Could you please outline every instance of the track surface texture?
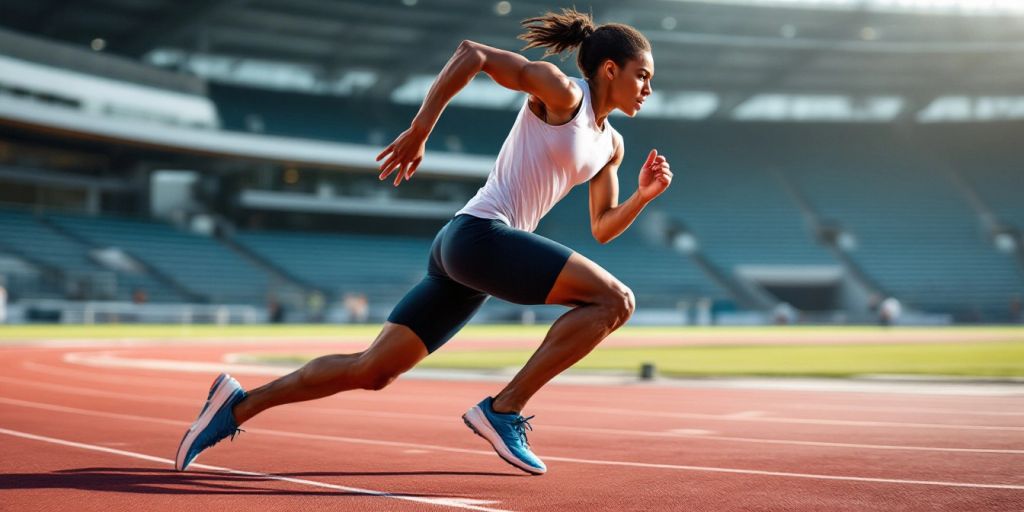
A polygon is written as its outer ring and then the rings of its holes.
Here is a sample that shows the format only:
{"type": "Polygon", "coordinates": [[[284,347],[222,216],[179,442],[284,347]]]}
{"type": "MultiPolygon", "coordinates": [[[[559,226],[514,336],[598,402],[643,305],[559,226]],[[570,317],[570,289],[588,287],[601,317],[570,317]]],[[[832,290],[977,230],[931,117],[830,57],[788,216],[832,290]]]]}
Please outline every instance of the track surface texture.
{"type": "MultiPolygon", "coordinates": [[[[681,510],[690,511],[1024,511],[1024,386],[967,384],[930,387],[924,384],[863,388],[766,387],[695,384],[552,383],[536,396],[524,413],[536,415],[529,441],[550,468],[547,475],[534,478],[508,465],[462,423],[465,410],[502,386],[493,380],[425,380],[407,376],[380,392],[357,391],[269,410],[242,427],[247,431],[204,452],[187,472],[174,472],[172,459],[181,436],[201,406],[211,381],[228,354],[299,349],[324,352],[351,348],[319,341],[281,343],[221,340],[204,344],[175,341],[156,343],[75,342],[11,344],[0,349],[0,510],[249,510],[489,510],[512,511],[681,510]]],[[[247,388],[258,386],[282,370],[235,366],[232,374],[247,388]]]]}

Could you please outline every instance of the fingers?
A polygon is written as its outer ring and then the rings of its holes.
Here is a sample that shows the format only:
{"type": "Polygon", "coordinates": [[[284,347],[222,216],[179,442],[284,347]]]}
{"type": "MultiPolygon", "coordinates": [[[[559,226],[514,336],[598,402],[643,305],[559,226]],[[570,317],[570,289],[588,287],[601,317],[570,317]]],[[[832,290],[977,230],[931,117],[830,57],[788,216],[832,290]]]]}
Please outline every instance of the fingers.
{"type": "Polygon", "coordinates": [[[396,173],[393,185],[396,187],[400,184],[404,177],[405,170],[408,164],[403,162],[399,167],[399,172],[396,173]]]}
{"type": "Polygon", "coordinates": [[[671,172],[669,163],[660,156],[651,166],[651,171],[653,172],[654,178],[664,183],[669,184],[674,174],[671,172]]]}
{"type": "Polygon", "coordinates": [[[391,165],[390,159],[387,166],[382,165],[381,167],[382,171],[379,176],[379,180],[384,181],[398,166],[391,165]]]}
{"type": "Polygon", "coordinates": [[[386,147],[375,159],[375,161],[380,161],[383,156],[388,153],[391,152],[394,147],[394,143],[392,143],[392,144],[386,147]]]}
{"type": "Polygon", "coordinates": [[[410,179],[422,161],[422,156],[413,161],[410,166],[407,172],[405,178],[407,182],[410,179]]]}
{"type": "Polygon", "coordinates": [[[398,155],[394,153],[391,154],[383,164],[381,164],[379,168],[382,172],[389,171],[395,168],[400,163],[400,159],[398,155]]]}
{"type": "Polygon", "coordinates": [[[647,158],[644,164],[644,167],[650,166],[655,160],[657,156],[657,149],[652,149],[647,158]]]}

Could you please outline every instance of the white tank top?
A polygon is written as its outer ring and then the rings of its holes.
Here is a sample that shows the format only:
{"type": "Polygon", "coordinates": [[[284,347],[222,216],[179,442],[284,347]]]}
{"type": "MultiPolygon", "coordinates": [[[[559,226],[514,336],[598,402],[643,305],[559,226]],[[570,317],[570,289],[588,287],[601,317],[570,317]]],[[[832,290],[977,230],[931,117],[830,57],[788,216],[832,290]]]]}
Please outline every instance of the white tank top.
{"type": "Polygon", "coordinates": [[[609,162],[614,154],[613,129],[606,118],[603,132],[597,125],[588,84],[581,78],[572,78],[583,91],[582,104],[573,118],[563,125],[553,126],[540,119],[529,107],[529,97],[524,103],[510,132],[502,146],[495,164],[485,184],[456,215],[464,213],[483,218],[501,220],[514,228],[530,232],[534,231],[543,216],[576,185],[589,181],[609,162]]]}

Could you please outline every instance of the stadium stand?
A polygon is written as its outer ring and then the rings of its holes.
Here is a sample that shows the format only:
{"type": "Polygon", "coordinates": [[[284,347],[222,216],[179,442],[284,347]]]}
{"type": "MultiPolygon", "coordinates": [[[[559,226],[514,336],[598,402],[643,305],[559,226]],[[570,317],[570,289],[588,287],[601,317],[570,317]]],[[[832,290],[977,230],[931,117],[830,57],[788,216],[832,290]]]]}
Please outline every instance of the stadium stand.
{"type": "MultiPolygon", "coordinates": [[[[254,131],[253,121],[258,120],[259,131],[268,134],[303,138],[376,145],[386,143],[384,139],[395,136],[405,130],[418,107],[388,104],[385,109],[382,105],[357,99],[272,91],[217,84],[210,84],[210,95],[217,107],[219,116],[225,129],[239,131],[254,131]]],[[[491,110],[449,106],[439,121],[427,143],[427,150],[463,152],[490,156],[497,154],[517,113],[512,110],[491,110]]]]}
{"type": "Polygon", "coordinates": [[[964,196],[944,170],[929,167],[906,152],[894,149],[881,134],[873,138],[862,137],[857,147],[844,152],[832,146],[828,154],[810,149],[803,157],[808,165],[793,165],[788,168],[821,215],[836,221],[856,237],[857,247],[850,254],[873,279],[887,291],[912,307],[930,311],[948,312],[963,320],[997,319],[1004,315],[1011,297],[1020,291],[1024,282],[1011,257],[996,251],[964,196]]]}
{"type": "Polygon", "coordinates": [[[704,297],[721,300],[729,299],[729,295],[721,286],[713,281],[687,257],[669,248],[664,240],[643,227],[644,219],[639,219],[635,225],[617,238],[606,244],[599,244],[591,235],[588,206],[589,196],[587,186],[578,186],[542,220],[537,232],[566,245],[601,265],[634,290],[638,303],[650,307],[675,307],[679,300],[691,300],[704,297]]]}
{"type": "Polygon", "coordinates": [[[716,263],[728,271],[740,265],[819,265],[836,263],[824,248],[814,242],[812,232],[807,227],[798,207],[771,173],[761,168],[708,168],[686,173],[685,186],[670,189],[664,203],[666,209],[683,220],[696,236],[704,253],[716,263]]]}
{"type": "MultiPolygon", "coordinates": [[[[66,282],[77,282],[82,289],[71,294],[82,294],[84,298],[131,300],[132,292],[137,289],[145,290],[149,300],[156,302],[180,302],[184,297],[152,277],[142,273],[119,272],[103,267],[89,257],[90,247],[68,237],[28,211],[4,208],[0,210],[0,232],[4,233],[0,241],[0,251],[10,252],[30,262],[58,272],[66,282]],[[110,285],[111,290],[94,290],[103,283],[110,285]]],[[[46,297],[35,292],[36,297],[46,297]]]]}
{"type": "Polygon", "coordinates": [[[61,214],[49,216],[55,224],[88,240],[96,247],[118,247],[169,278],[173,279],[186,289],[212,302],[224,303],[261,304],[270,290],[270,280],[264,271],[213,239],[181,231],[162,223],[141,220],[109,217],[90,217],[61,214]]]}
{"type": "Polygon", "coordinates": [[[424,275],[431,239],[423,238],[345,234],[294,233],[269,231],[261,232],[243,232],[236,233],[233,239],[303,282],[340,296],[349,293],[364,293],[372,304],[393,305],[424,275]]]}

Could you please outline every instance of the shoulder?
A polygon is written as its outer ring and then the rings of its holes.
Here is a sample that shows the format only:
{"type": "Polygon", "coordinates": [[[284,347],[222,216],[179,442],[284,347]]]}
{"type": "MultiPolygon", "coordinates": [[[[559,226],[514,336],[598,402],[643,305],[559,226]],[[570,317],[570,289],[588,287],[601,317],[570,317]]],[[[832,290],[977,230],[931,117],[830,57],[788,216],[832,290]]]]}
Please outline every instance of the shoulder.
{"type": "Polygon", "coordinates": [[[525,91],[541,100],[549,109],[562,110],[573,110],[583,97],[584,93],[577,79],[564,74],[557,66],[550,62],[544,61],[531,61],[522,69],[522,81],[525,91]]]}

